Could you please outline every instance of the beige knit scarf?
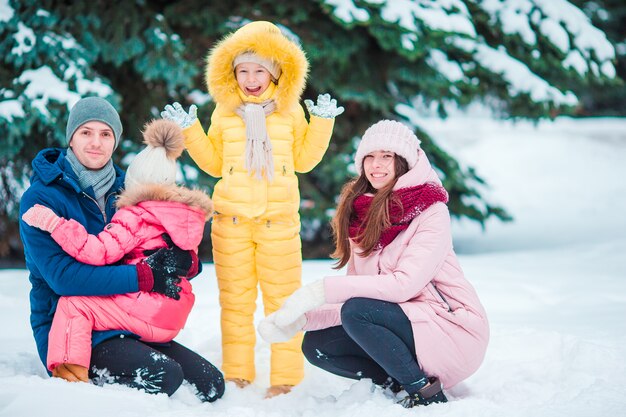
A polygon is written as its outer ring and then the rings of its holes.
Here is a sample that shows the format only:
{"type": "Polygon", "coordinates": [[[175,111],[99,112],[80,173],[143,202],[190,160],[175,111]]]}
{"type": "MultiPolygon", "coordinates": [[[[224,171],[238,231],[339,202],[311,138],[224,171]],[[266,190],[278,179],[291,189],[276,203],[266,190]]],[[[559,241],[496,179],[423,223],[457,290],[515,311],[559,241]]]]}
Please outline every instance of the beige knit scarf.
{"type": "Polygon", "coordinates": [[[275,111],[276,107],[274,100],[266,100],[259,104],[249,103],[244,104],[238,107],[235,112],[243,119],[246,126],[246,136],[245,167],[250,174],[254,174],[258,180],[262,180],[264,175],[271,183],[274,172],[271,141],[267,134],[266,117],[275,111]]]}

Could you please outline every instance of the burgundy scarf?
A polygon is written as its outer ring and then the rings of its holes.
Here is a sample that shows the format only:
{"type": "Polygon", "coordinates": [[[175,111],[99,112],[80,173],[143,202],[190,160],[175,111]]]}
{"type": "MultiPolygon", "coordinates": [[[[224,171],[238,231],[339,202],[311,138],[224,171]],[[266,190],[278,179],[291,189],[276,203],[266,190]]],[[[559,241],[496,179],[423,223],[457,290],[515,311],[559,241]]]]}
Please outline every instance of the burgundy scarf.
{"type": "MultiPolygon", "coordinates": [[[[382,249],[394,240],[397,235],[408,227],[413,219],[436,202],[448,203],[448,193],[443,187],[433,183],[426,183],[417,186],[404,188],[393,191],[392,194],[395,198],[388,201],[391,226],[386,229],[382,232],[378,243],[375,249],[382,249]],[[393,199],[401,204],[392,204],[393,199]]],[[[361,195],[353,201],[353,213],[349,228],[349,234],[350,238],[355,239],[362,234],[366,226],[365,221],[366,216],[374,196],[366,195],[361,195]]]]}

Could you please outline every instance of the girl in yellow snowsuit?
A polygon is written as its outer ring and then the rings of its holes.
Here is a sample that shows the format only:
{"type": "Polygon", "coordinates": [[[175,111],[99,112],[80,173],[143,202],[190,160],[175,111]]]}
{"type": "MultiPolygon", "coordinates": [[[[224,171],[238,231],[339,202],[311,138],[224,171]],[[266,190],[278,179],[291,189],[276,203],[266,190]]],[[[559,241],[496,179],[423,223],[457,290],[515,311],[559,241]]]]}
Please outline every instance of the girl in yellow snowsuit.
{"type": "MultiPolygon", "coordinates": [[[[299,209],[300,199],[296,172],[308,172],[320,162],[330,142],[335,117],[343,111],[329,95],[320,95],[315,106],[310,100],[304,100],[311,116],[308,124],[299,100],[305,86],[308,64],[304,52],[272,23],[259,21],[247,24],[223,39],[210,51],[205,76],[209,91],[216,104],[207,134],[196,117],[196,108],[192,105],[187,114],[178,103],[166,106],[161,116],[178,122],[184,129],[186,148],[198,166],[211,176],[220,177],[212,196],[215,210],[212,225],[213,254],[220,293],[223,362],[222,369],[226,378],[243,387],[255,379],[254,352],[256,339],[253,318],[256,309],[257,287],[261,287],[265,316],[276,311],[287,297],[301,286],[301,251],[299,209]],[[264,71],[267,81],[264,85],[253,77],[264,71]]],[[[269,396],[287,392],[303,379],[303,358],[300,347],[302,335],[298,335],[286,343],[276,343],[271,346],[271,366],[269,396]]]]}

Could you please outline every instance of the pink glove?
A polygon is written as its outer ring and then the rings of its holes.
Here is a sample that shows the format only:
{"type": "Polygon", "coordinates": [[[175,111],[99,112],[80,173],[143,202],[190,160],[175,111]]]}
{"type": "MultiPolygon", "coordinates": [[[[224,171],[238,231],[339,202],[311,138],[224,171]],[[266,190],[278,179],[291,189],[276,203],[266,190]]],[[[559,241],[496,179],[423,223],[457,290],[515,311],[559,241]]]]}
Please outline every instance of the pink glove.
{"type": "Polygon", "coordinates": [[[30,208],[22,215],[22,219],[29,225],[51,233],[53,232],[63,219],[55,214],[50,208],[37,204],[30,208]]]}

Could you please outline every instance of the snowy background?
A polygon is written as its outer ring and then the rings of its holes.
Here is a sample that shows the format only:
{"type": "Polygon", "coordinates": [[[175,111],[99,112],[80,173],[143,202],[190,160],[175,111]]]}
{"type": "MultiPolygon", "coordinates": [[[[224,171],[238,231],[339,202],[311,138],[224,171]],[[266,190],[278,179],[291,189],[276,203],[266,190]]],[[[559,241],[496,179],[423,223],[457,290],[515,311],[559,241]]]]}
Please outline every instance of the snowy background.
{"type": "MultiPolygon", "coordinates": [[[[229,384],[224,397],[213,404],[201,404],[187,387],[182,387],[173,397],[148,395],[122,386],[98,387],[49,379],[39,361],[29,325],[28,278],[25,270],[1,270],[0,280],[0,416],[88,416],[94,417],[159,416],[374,416],[379,417],[419,415],[426,416],[617,416],[626,414],[626,204],[626,119],[559,119],[555,122],[527,123],[498,122],[479,116],[464,116],[448,120],[422,119],[419,124],[462,163],[474,166],[490,186],[485,195],[492,201],[503,205],[515,218],[515,223],[488,223],[486,233],[470,222],[454,222],[453,233],[461,265],[483,301],[491,323],[491,339],[484,365],[469,379],[447,391],[450,402],[417,410],[404,410],[367,380],[356,382],[331,375],[307,364],[305,380],[289,394],[266,400],[262,399],[268,384],[269,345],[259,339],[257,346],[257,381],[242,391],[229,384]]],[[[218,296],[213,266],[206,263],[203,274],[193,281],[198,302],[178,340],[199,352],[217,365],[221,363],[218,296]]],[[[307,261],[304,265],[304,283],[332,273],[329,261],[307,261]]]]}

